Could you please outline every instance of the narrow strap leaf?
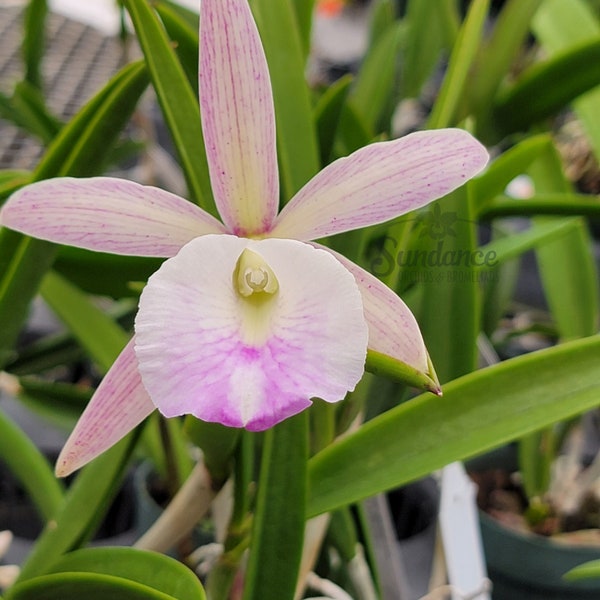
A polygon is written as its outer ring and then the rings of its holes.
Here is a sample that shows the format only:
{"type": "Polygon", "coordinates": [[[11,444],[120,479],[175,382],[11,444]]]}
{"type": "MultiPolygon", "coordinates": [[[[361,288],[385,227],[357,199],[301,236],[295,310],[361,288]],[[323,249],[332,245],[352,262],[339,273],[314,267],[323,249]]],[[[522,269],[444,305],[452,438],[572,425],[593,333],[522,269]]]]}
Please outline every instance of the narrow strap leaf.
{"type": "Polygon", "coordinates": [[[213,215],[217,214],[212,195],[197,99],[162,25],[149,3],[132,0],[124,0],[124,4],[132,20],[149,69],[154,87],[166,121],[171,133],[189,189],[192,199],[213,215]]]}
{"type": "Polygon", "coordinates": [[[365,424],[359,430],[314,456],[309,462],[309,498],[307,516],[311,517],[420,478],[452,462],[465,459],[544,427],[559,420],[566,419],[597,406],[600,389],[598,362],[600,358],[600,336],[594,336],[516,358],[462,377],[446,385],[442,399],[426,394],[389,411],[365,424]]]}
{"type": "Polygon", "coordinates": [[[54,475],[47,460],[41,453],[26,434],[0,410],[0,457],[14,476],[23,486],[34,503],[41,517],[46,521],[54,517],[63,500],[63,488],[54,475]]]}
{"type": "Polygon", "coordinates": [[[266,433],[261,467],[257,505],[253,527],[249,561],[244,590],[244,600],[280,600],[293,598],[299,569],[304,535],[306,488],[306,470],[308,446],[307,423],[307,414],[304,412],[285,421],[266,433]]]}

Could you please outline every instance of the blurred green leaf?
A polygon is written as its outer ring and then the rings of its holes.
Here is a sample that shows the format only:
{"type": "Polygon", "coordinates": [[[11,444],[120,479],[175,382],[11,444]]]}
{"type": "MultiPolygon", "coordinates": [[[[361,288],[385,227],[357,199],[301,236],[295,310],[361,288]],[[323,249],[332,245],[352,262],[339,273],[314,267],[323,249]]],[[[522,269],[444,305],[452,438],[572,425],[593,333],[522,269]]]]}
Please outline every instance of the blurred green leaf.
{"type": "Polygon", "coordinates": [[[564,575],[564,579],[571,581],[576,581],[594,578],[600,578],[600,560],[593,560],[580,565],[569,571],[564,575]]]}
{"type": "Polygon", "coordinates": [[[444,79],[427,124],[427,128],[442,128],[455,124],[455,119],[462,102],[468,97],[465,93],[469,83],[469,75],[480,49],[482,34],[489,8],[489,0],[474,0],[470,3],[467,15],[460,29],[452,51],[444,79]]]}
{"type": "Polygon", "coordinates": [[[315,115],[314,118],[318,135],[321,163],[322,165],[326,165],[330,162],[338,128],[340,124],[341,117],[352,81],[352,75],[346,75],[331,85],[319,99],[314,110],[315,115]]]}
{"type": "Polygon", "coordinates": [[[69,329],[89,355],[100,367],[103,371],[107,371],[113,363],[116,357],[129,341],[129,336],[107,315],[91,303],[87,296],[67,281],[54,272],[48,272],[41,284],[40,291],[43,297],[53,311],[69,329]]]}
{"type": "MultiPolygon", "coordinates": [[[[45,529],[24,566],[20,581],[44,573],[58,556],[86,542],[98,526],[120,484],[130,455],[137,439],[137,432],[129,435],[83,469],[76,479],[52,525],[45,529]]],[[[43,281],[41,289],[46,300],[68,327],[101,369],[108,370],[129,338],[109,317],[93,306],[85,295],[54,273],[49,273],[43,281]]]]}
{"type": "MultiPolygon", "coordinates": [[[[582,0],[545,0],[536,14],[533,23],[533,30],[535,35],[546,50],[552,55],[584,42],[596,39],[600,36],[600,20],[587,3],[582,0]]],[[[600,160],[600,112],[598,108],[600,104],[600,88],[597,88],[576,99],[572,105],[577,115],[583,124],[587,135],[597,159],[600,160]]]]}
{"type": "Polygon", "coordinates": [[[4,170],[0,172],[0,207],[9,196],[18,189],[31,181],[31,174],[29,171],[19,170],[4,170]]]}
{"type": "Polygon", "coordinates": [[[29,303],[36,293],[41,279],[51,265],[55,252],[53,245],[47,242],[25,238],[11,231],[0,229],[0,247],[3,255],[0,255],[0,309],[0,368],[11,358],[11,351],[28,313],[29,303]]]}
{"type": "Polygon", "coordinates": [[[392,26],[396,18],[395,11],[396,13],[395,2],[392,0],[375,0],[371,2],[370,27],[369,35],[370,45],[371,46],[392,26]]]}
{"type": "Polygon", "coordinates": [[[68,383],[47,381],[38,377],[29,376],[20,378],[20,390],[18,394],[18,400],[49,422],[53,423],[67,431],[73,427],[92,396],[92,389],[68,383]]]}
{"type": "Polygon", "coordinates": [[[548,490],[551,480],[551,470],[556,454],[555,441],[552,428],[547,428],[528,434],[520,439],[518,445],[518,463],[524,491],[528,498],[542,498],[548,490]]]}
{"type": "Polygon", "coordinates": [[[33,177],[35,181],[59,176],[85,177],[101,173],[114,144],[128,122],[141,96],[148,84],[148,76],[144,64],[139,61],[127,65],[111,78],[107,84],[65,125],[54,139],[35,170],[33,177]]]}
{"type": "Polygon", "coordinates": [[[118,255],[96,252],[70,247],[61,247],[53,266],[56,271],[74,283],[83,290],[93,294],[111,296],[115,298],[132,297],[138,297],[141,287],[154,272],[158,270],[164,259],[148,257],[138,257],[118,255]]]}
{"type": "Polygon", "coordinates": [[[126,437],[83,469],[70,487],[60,508],[51,521],[44,529],[22,567],[18,582],[22,582],[46,573],[61,555],[84,544],[90,539],[102,520],[121,484],[129,459],[139,435],[135,432],[126,437]]]}
{"type": "Polygon", "coordinates": [[[178,600],[174,596],[157,591],[147,586],[119,577],[89,573],[62,573],[37,577],[24,583],[15,585],[6,596],[6,600],[80,600],[84,597],[88,600],[139,600],[178,600]]]}
{"type": "MultiPolygon", "coordinates": [[[[573,219],[573,228],[565,238],[554,241],[537,249],[536,256],[546,298],[562,339],[570,339],[590,335],[597,331],[600,308],[598,295],[599,283],[589,234],[585,222],[581,219],[573,219]]],[[[562,170],[561,158],[553,147],[549,147],[539,159],[532,164],[530,172],[535,184],[535,189],[541,193],[548,192],[571,192],[571,187],[562,170]]]]}
{"type": "Polygon", "coordinates": [[[18,83],[15,87],[12,99],[11,98],[12,105],[19,115],[19,124],[29,132],[37,136],[46,144],[52,141],[61,129],[63,125],[57,117],[50,113],[46,105],[44,97],[41,91],[28,81],[23,81],[18,83]]]}
{"type": "Polygon", "coordinates": [[[365,120],[350,103],[346,102],[343,108],[338,129],[338,133],[335,145],[333,159],[342,156],[346,156],[358,149],[372,142],[374,137],[374,133],[369,127],[365,120]]]}
{"type": "Polygon", "coordinates": [[[46,521],[55,517],[63,499],[63,486],[57,481],[47,460],[29,437],[0,410],[0,457],[2,461],[21,484],[33,502],[40,516],[46,521]]]}
{"type": "Polygon", "coordinates": [[[292,4],[294,9],[299,34],[301,41],[304,58],[305,62],[310,52],[313,15],[315,0],[292,0],[292,4]]]}
{"type": "Polygon", "coordinates": [[[568,237],[576,226],[576,224],[573,220],[549,220],[545,222],[534,223],[530,228],[524,231],[495,239],[487,244],[480,247],[481,252],[488,255],[492,253],[496,262],[504,262],[510,260],[519,256],[525,252],[552,242],[568,237]]]}
{"type": "Polygon", "coordinates": [[[175,50],[196,97],[198,96],[199,45],[198,32],[198,23],[194,24],[190,23],[188,19],[170,3],[159,1],[154,3],[154,7],[161,19],[169,36],[175,45],[175,50]]]}
{"type": "Polygon", "coordinates": [[[349,102],[371,130],[378,132],[389,132],[391,128],[391,120],[393,109],[395,108],[394,93],[398,82],[399,60],[399,52],[404,33],[404,25],[400,22],[394,22],[390,28],[377,39],[366,55],[357,76],[353,87],[350,93],[349,102]]]}
{"type": "Polygon", "coordinates": [[[51,114],[45,103],[44,97],[41,91],[28,81],[21,81],[16,84],[11,98],[0,92],[0,116],[38,138],[43,142],[47,144],[54,138],[62,126],[58,118],[51,114]]]}
{"type": "Polygon", "coordinates": [[[402,97],[407,98],[418,97],[425,82],[430,78],[441,59],[443,50],[452,48],[458,29],[458,17],[455,12],[455,2],[451,0],[409,0],[407,8],[406,19],[408,27],[405,43],[402,66],[402,97]]]}
{"type": "Polygon", "coordinates": [[[598,405],[600,389],[598,362],[600,358],[600,336],[595,336],[515,358],[464,376],[444,386],[444,396],[440,398],[426,394],[401,405],[368,422],[358,430],[314,456],[309,462],[309,498],[307,514],[312,517],[422,477],[452,462],[473,456],[558,421],[586,411],[598,405]]]}
{"type": "Polygon", "coordinates": [[[470,184],[473,188],[473,197],[475,204],[475,208],[478,213],[483,209],[487,208],[487,203],[491,202],[498,195],[503,193],[510,182],[519,175],[526,173],[530,164],[542,154],[547,148],[553,144],[552,138],[547,134],[540,134],[527,138],[505,151],[492,161],[484,173],[472,180],[470,184]]]}
{"type": "Polygon", "coordinates": [[[204,600],[205,596],[198,579],[194,573],[180,562],[167,556],[158,553],[123,547],[108,547],[104,548],[93,548],[80,550],[67,554],[54,564],[51,573],[83,573],[105,575],[121,578],[142,584],[179,600],[204,600]]]}
{"type": "Polygon", "coordinates": [[[266,432],[259,480],[257,502],[253,525],[249,559],[244,588],[243,600],[277,600],[294,597],[303,544],[306,506],[306,473],[308,453],[308,415],[304,412],[286,420],[266,432]]]}
{"type": "MultiPolygon", "coordinates": [[[[147,86],[147,75],[142,63],[131,63],[115,75],[101,91],[96,94],[60,132],[53,141],[33,174],[33,181],[59,176],[86,176],[96,174],[101,167],[121,131],[128,121],[140,96],[147,86]]],[[[27,315],[29,303],[37,291],[41,279],[52,263],[57,250],[51,243],[24,237],[2,227],[0,233],[0,365],[7,361],[12,347],[27,315]]]]}
{"type": "MultiPolygon", "coordinates": [[[[422,283],[425,289],[417,313],[417,318],[426,344],[440,381],[443,383],[469,372],[477,367],[477,350],[476,341],[479,329],[479,292],[476,278],[471,277],[471,268],[462,265],[457,266],[428,268],[434,271],[432,280],[422,283]]],[[[469,186],[467,185],[438,201],[430,211],[439,210],[440,220],[444,215],[456,221],[441,239],[431,235],[420,236],[418,248],[429,256],[443,248],[443,253],[467,253],[470,257],[477,251],[472,203],[468,197],[469,186]]]]}
{"type": "Polygon", "coordinates": [[[199,28],[199,10],[193,10],[181,4],[176,0],[156,0],[162,5],[168,6],[170,10],[179,16],[192,29],[198,32],[199,28]]]}
{"type": "Polygon", "coordinates": [[[46,38],[45,33],[45,24],[48,11],[47,0],[29,0],[24,13],[24,32],[22,44],[22,50],[25,67],[25,80],[34,87],[41,90],[43,85],[40,67],[44,55],[46,38]]]}
{"type": "Polygon", "coordinates": [[[532,19],[543,0],[508,0],[503,5],[494,23],[494,28],[491,35],[482,47],[476,62],[476,71],[470,104],[481,121],[490,126],[485,122],[490,116],[490,109],[494,97],[503,80],[510,72],[518,55],[523,49],[523,45],[529,33],[532,19]]]}
{"type": "Polygon", "coordinates": [[[512,198],[505,196],[498,196],[481,211],[480,218],[485,219],[491,219],[506,216],[533,216],[538,215],[571,216],[575,215],[600,216],[600,201],[596,197],[588,195],[571,193],[541,193],[525,200],[512,198]]]}
{"type": "Polygon", "coordinates": [[[210,474],[213,481],[224,483],[232,469],[233,456],[243,430],[236,428],[226,427],[220,424],[202,421],[188,414],[185,419],[184,430],[192,443],[202,450],[205,465],[210,474]]]}
{"type": "Polygon", "coordinates": [[[546,62],[538,63],[523,73],[517,82],[497,99],[494,111],[494,120],[508,133],[521,130],[526,130],[534,124],[557,113],[569,103],[581,95],[600,84],[600,37],[597,39],[581,43],[555,55],[546,62]]]}
{"type": "Polygon", "coordinates": [[[213,215],[217,214],[211,189],[197,99],[167,35],[150,4],[131,0],[122,0],[133,22],[151,76],[152,82],[176,148],[192,199],[213,215]]]}
{"type": "Polygon", "coordinates": [[[292,0],[253,0],[251,4],[268,61],[274,97],[277,131],[279,166],[281,178],[283,201],[289,200],[319,169],[319,157],[316,133],[314,129],[309,91],[304,74],[305,65],[301,38],[298,28],[292,0]]]}

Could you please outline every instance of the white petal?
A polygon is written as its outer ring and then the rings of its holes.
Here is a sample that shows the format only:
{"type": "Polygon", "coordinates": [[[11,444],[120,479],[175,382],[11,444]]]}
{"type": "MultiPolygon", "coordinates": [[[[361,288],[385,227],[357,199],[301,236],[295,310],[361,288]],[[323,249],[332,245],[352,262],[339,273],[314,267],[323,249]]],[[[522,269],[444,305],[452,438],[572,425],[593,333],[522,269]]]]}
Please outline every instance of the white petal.
{"type": "Polygon", "coordinates": [[[442,129],[413,133],[397,140],[372,144],[332,163],[305,185],[285,207],[278,217],[270,235],[307,241],[384,222],[421,207],[459,187],[483,169],[489,158],[484,147],[467,132],[459,129],[442,129]]]}
{"type": "Polygon", "coordinates": [[[209,233],[219,233],[225,231],[224,226],[206,212],[185,199],[155,187],[145,186],[122,179],[105,177],[96,177],[87,179],[59,178],[42,181],[26,186],[11,196],[0,213],[0,224],[28,235],[53,242],[92,250],[126,255],[166,257],[174,255],[186,243],[195,237],[209,233]]]}
{"type": "Polygon", "coordinates": [[[408,307],[399,296],[378,279],[354,263],[338,253],[326,249],[334,255],[354,276],[362,296],[365,317],[369,328],[369,350],[388,356],[432,378],[431,390],[439,394],[439,388],[435,374],[431,372],[427,350],[416,319],[408,307]]]}
{"type": "Polygon", "coordinates": [[[56,475],[67,476],[105,451],[115,444],[153,412],[155,408],[142,384],[138,369],[132,339],[121,353],[102,381],[63,448],[56,464],[56,475]]]}
{"type": "Polygon", "coordinates": [[[219,212],[230,232],[241,235],[260,234],[269,229],[278,210],[279,190],[276,149],[274,106],[267,63],[258,33],[247,0],[202,0],[200,16],[200,52],[199,87],[202,122],[213,193],[219,212]]]}
{"type": "Polygon", "coordinates": [[[228,236],[206,236],[192,241],[175,257],[165,262],[151,278],[142,295],[136,323],[136,352],[143,381],[154,403],[165,416],[192,414],[203,420],[256,430],[263,430],[309,406],[312,396],[332,402],[340,400],[356,385],[363,373],[368,334],[360,293],[352,275],[329,253],[293,240],[268,239],[255,241],[228,236]],[[238,292],[233,276],[238,259],[246,247],[262,257],[276,276],[279,286],[272,298],[253,307],[238,292]]]}

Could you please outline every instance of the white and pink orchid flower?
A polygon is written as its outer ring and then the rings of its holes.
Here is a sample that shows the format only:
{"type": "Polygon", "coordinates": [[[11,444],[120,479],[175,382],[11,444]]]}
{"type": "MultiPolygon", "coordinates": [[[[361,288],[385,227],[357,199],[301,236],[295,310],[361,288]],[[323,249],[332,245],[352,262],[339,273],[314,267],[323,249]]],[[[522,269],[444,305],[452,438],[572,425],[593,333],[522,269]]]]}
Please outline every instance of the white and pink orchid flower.
{"type": "MultiPolygon", "coordinates": [[[[134,337],[106,375],[64,447],[57,464],[57,475],[67,475],[110,447],[157,409],[167,418],[190,413],[203,420],[261,431],[307,408],[315,396],[329,402],[341,401],[362,377],[367,349],[388,356],[422,374],[431,375],[427,352],[416,321],[404,303],[374,276],[311,240],[387,221],[451,192],[483,169],[489,159],[486,150],[464,130],[450,129],[415,133],[398,140],[372,144],[332,163],[305,185],[278,215],[279,189],[273,98],[266,59],[247,0],[202,0],[200,12],[200,107],[212,188],[222,223],[187,200],[162,190],[115,178],[59,178],[31,184],[13,195],[0,213],[2,225],[45,240],[103,252],[169,258],[149,280],[141,296],[134,337]]],[[[429,389],[440,392],[434,375],[429,389]]]]}

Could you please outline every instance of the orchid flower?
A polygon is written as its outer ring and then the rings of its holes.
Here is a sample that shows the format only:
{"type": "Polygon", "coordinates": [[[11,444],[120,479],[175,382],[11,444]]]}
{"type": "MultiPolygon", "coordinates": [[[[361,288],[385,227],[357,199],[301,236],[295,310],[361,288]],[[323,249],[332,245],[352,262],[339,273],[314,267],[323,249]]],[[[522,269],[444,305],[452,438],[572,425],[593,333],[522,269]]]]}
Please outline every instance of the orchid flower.
{"type": "Polygon", "coordinates": [[[279,188],[273,101],[267,62],[247,0],[202,0],[200,11],[200,107],[212,188],[221,222],[189,201],[163,190],[115,178],[60,178],[34,183],[13,194],[0,213],[0,222],[5,226],[45,240],[103,252],[169,258],[149,280],[141,295],[134,336],[103,380],[64,447],[57,464],[57,475],[67,475],[110,447],[157,409],[167,418],[190,413],[202,420],[261,431],[307,408],[315,397],[328,402],[339,402],[362,378],[367,350],[385,355],[430,378],[430,390],[440,392],[416,320],[401,299],[372,275],[312,240],[390,220],[448,193],[482,170],[489,158],[484,148],[464,130],[452,129],[415,133],[398,140],[372,144],[331,164],[310,180],[278,214],[279,188]]]}

